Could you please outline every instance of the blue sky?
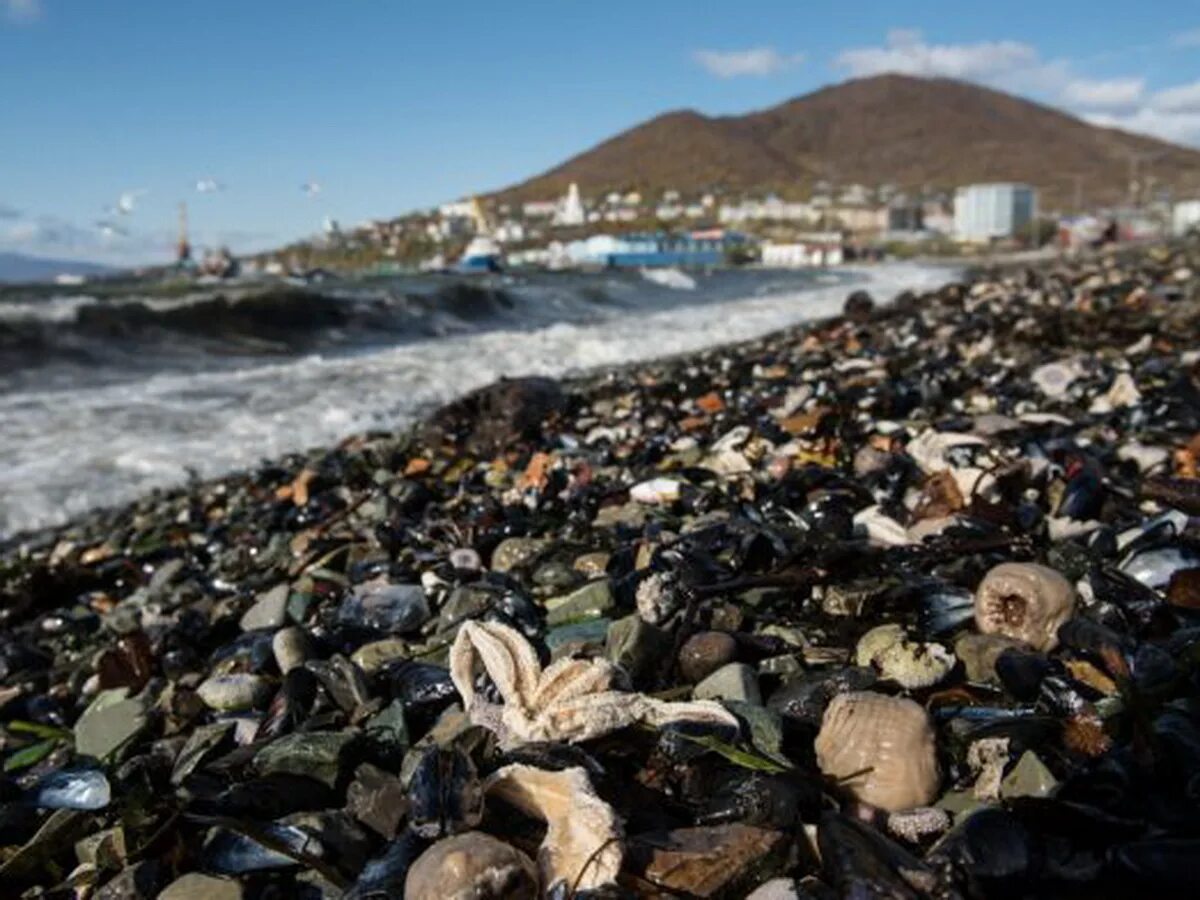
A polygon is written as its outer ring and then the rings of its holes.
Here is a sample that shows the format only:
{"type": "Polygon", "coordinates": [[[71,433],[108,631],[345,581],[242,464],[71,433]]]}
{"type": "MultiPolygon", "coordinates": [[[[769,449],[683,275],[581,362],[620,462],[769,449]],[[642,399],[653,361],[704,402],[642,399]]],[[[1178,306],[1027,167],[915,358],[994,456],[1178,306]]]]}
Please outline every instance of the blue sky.
{"type": "Polygon", "coordinates": [[[518,181],[656,113],[687,106],[718,115],[762,107],[846,78],[889,70],[966,78],[1053,103],[1090,118],[1200,146],[1200,6],[1193,0],[1157,0],[1150,15],[1124,1],[857,3],[846,5],[744,1],[732,6],[677,2],[374,2],[351,0],[0,0],[0,250],[124,262],[161,259],[171,248],[177,202],[188,200],[197,244],[224,242],[245,251],[315,232],[327,214],[349,225],[518,181]],[[107,212],[125,192],[136,192],[129,215],[107,212]],[[214,179],[223,189],[200,194],[200,179],[214,179]],[[96,222],[113,221],[125,234],[104,234],[96,222]],[[312,180],[322,189],[311,197],[301,187],[312,180]]]}

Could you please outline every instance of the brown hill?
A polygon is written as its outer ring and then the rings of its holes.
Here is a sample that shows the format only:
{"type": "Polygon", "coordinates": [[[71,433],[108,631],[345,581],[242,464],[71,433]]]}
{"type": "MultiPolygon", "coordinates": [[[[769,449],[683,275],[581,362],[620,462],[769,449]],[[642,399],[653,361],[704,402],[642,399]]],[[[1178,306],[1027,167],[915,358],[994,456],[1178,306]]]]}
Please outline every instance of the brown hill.
{"type": "Polygon", "coordinates": [[[1098,127],[1050,107],[983,87],[953,80],[881,75],[830,86],[771,108],[741,116],[711,117],[690,110],[666,113],[620,134],[527,181],[497,193],[499,199],[517,201],[558,197],[574,180],[586,196],[613,190],[639,189],[652,195],[671,187],[689,194],[712,189],[759,192],[772,190],[787,196],[806,196],[815,181],[943,188],[976,181],[1022,181],[1040,187],[1043,209],[1072,207],[1078,178],[1086,206],[1125,201],[1134,167],[1157,188],[1194,191],[1200,188],[1200,151],[1114,129],[1098,127]]]}

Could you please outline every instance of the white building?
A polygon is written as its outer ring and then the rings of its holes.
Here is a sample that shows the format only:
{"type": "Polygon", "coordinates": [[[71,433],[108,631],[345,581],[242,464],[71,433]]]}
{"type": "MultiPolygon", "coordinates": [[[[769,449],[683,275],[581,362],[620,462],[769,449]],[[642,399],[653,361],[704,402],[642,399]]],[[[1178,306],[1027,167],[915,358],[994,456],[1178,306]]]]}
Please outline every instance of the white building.
{"type": "Polygon", "coordinates": [[[551,201],[527,201],[522,206],[522,211],[525,218],[549,218],[555,215],[559,207],[558,201],[549,200],[551,201]]]}
{"type": "Polygon", "coordinates": [[[1192,228],[1200,226],[1200,200],[1180,201],[1174,205],[1172,212],[1172,233],[1178,236],[1183,235],[1192,228]]]}
{"type": "Polygon", "coordinates": [[[558,210],[554,218],[554,224],[565,226],[576,226],[584,224],[588,219],[582,202],[577,184],[573,182],[570,185],[567,193],[560,203],[558,210]]]}
{"type": "Polygon", "coordinates": [[[993,239],[1013,236],[1020,228],[1036,217],[1036,190],[1027,185],[1010,183],[968,185],[957,189],[954,201],[954,236],[961,241],[985,243],[993,239]]]}

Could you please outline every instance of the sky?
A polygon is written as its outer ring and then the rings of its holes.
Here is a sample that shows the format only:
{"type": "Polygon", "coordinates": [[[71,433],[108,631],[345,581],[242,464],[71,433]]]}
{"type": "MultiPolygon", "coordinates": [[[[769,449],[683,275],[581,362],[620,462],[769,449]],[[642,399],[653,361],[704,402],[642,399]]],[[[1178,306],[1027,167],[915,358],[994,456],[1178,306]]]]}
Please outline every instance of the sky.
{"type": "Polygon", "coordinates": [[[179,201],[188,203],[193,243],[254,251],[316,233],[327,215],[347,227],[521,181],[642,120],[671,109],[692,108],[708,114],[733,114],[766,107],[833,82],[890,71],[964,78],[1053,104],[1089,119],[1200,147],[1200,4],[1193,0],[1155,0],[1150,8],[1114,0],[980,3],[861,1],[848,5],[743,0],[734,6],[668,0],[582,2],[376,2],[345,0],[0,0],[0,250],[124,264],[167,260],[174,242],[179,201]]]}

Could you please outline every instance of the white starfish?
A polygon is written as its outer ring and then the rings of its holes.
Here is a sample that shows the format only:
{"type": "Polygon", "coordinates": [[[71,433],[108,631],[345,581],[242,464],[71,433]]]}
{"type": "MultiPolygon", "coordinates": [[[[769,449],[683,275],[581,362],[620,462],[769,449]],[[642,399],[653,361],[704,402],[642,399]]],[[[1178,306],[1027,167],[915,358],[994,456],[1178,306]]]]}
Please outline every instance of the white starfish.
{"type": "Polygon", "coordinates": [[[556,896],[555,885],[566,885],[569,890],[592,890],[615,882],[623,860],[623,834],[615,810],[595,792],[585,770],[579,767],[550,771],[523,764],[512,764],[498,770],[490,776],[485,784],[485,792],[490,796],[496,796],[528,815],[545,821],[549,825],[539,853],[539,864],[546,896],[556,896]]]}
{"type": "Polygon", "coordinates": [[[539,741],[580,742],[641,722],[658,728],[676,722],[707,723],[736,730],[738,719],[715,701],[665,702],[639,694],[610,689],[617,670],[607,659],[560,659],[543,670],[532,646],[519,632],[498,622],[466,622],[459,631],[450,652],[450,673],[471,721],[495,731],[504,747],[539,741]],[[474,691],[477,662],[487,672],[503,699],[503,706],[493,705],[474,691]]]}

